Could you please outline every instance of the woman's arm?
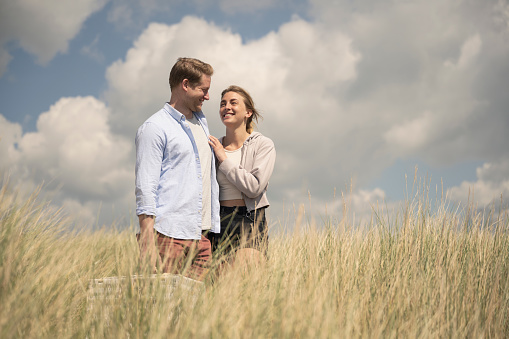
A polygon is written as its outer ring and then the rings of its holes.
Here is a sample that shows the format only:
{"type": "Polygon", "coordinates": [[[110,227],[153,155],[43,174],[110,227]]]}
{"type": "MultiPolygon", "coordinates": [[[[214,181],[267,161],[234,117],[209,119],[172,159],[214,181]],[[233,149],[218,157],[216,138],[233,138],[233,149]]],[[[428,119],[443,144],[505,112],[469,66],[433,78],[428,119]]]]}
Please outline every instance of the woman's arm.
{"type": "Polygon", "coordinates": [[[226,157],[220,164],[219,168],[226,176],[228,180],[232,183],[243,193],[250,198],[255,198],[263,193],[268,184],[268,183],[273,171],[276,157],[276,152],[273,142],[268,138],[264,137],[257,144],[252,161],[253,165],[251,169],[248,170],[240,166],[235,165],[231,160],[226,157]]]}

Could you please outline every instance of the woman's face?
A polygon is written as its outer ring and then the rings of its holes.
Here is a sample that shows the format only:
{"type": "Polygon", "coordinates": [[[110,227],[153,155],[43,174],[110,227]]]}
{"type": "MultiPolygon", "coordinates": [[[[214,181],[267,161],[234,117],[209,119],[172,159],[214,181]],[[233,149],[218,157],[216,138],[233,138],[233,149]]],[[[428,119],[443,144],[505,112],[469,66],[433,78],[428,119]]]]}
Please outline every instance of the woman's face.
{"type": "Polygon", "coordinates": [[[226,92],[222,98],[220,104],[220,117],[223,123],[227,126],[237,127],[246,124],[246,120],[252,115],[252,112],[247,110],[244,101],[243,97],[239,94],[235,92],[226,92]]]}

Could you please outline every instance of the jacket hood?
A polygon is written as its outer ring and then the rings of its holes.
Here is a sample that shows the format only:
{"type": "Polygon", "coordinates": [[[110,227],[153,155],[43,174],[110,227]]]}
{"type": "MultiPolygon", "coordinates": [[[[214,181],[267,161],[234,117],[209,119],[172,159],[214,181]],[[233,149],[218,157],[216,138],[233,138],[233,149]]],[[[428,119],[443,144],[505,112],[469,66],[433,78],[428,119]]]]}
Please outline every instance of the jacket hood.
{"type": "Polygon", "coordinates": [[[257,139],[261,137],[263,135],[259,132],[255,131],[254,130],[246,140],[244,143],[244,145],[248,145],[255,141],[257,139]]]}
{"type": "MultiPolygon", "coordinates": [[[[243,145],[249,145],[255,142],[255,141],[263,136],[260,132],[254,131],[253,131],[244,142],[243,145]]],[[[222,143],[225,136],[223,136],[219,138],[219,141],[222,143]]]]}

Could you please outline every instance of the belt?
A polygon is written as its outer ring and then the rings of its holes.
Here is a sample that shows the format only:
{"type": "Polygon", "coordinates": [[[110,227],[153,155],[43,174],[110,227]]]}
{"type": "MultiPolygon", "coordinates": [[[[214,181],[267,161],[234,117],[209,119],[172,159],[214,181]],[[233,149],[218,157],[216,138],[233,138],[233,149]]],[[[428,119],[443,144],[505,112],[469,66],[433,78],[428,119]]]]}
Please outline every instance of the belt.
{"type": "Polygon", "coordinates": [[[220,213],[224,213],[229,214],[234,213],[238,215],[249,217],[258,211],[260,211],[266,208],[266,207],[259,208],[252,211],[248,211],[247,206],[233,206],[235,207],[220,206],[220,213]]]}
{"type": "Polygon", "coordinates": [[[220,206],[220,212],[223,213],[232,213],[236,212],[236,214],[243,215],[249,214],[246,206],[236,206],[230,207],[224,206],[220,206]]]}

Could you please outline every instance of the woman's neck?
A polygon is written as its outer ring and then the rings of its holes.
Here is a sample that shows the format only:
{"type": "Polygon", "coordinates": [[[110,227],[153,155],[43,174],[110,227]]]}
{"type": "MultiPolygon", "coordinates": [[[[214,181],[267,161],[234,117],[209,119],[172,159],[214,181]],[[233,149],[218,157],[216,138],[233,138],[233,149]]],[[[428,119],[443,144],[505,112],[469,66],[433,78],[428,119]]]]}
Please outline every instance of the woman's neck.
{"type": "Polygon", "coordinates": [[[242,127],[234,129],[226,129],[226,135],[224,139],[223,140],[223,146],[228,150],[235,150],[241,147],[250,134],[246,131],[245,126],[242,126],[242,127]]]}

